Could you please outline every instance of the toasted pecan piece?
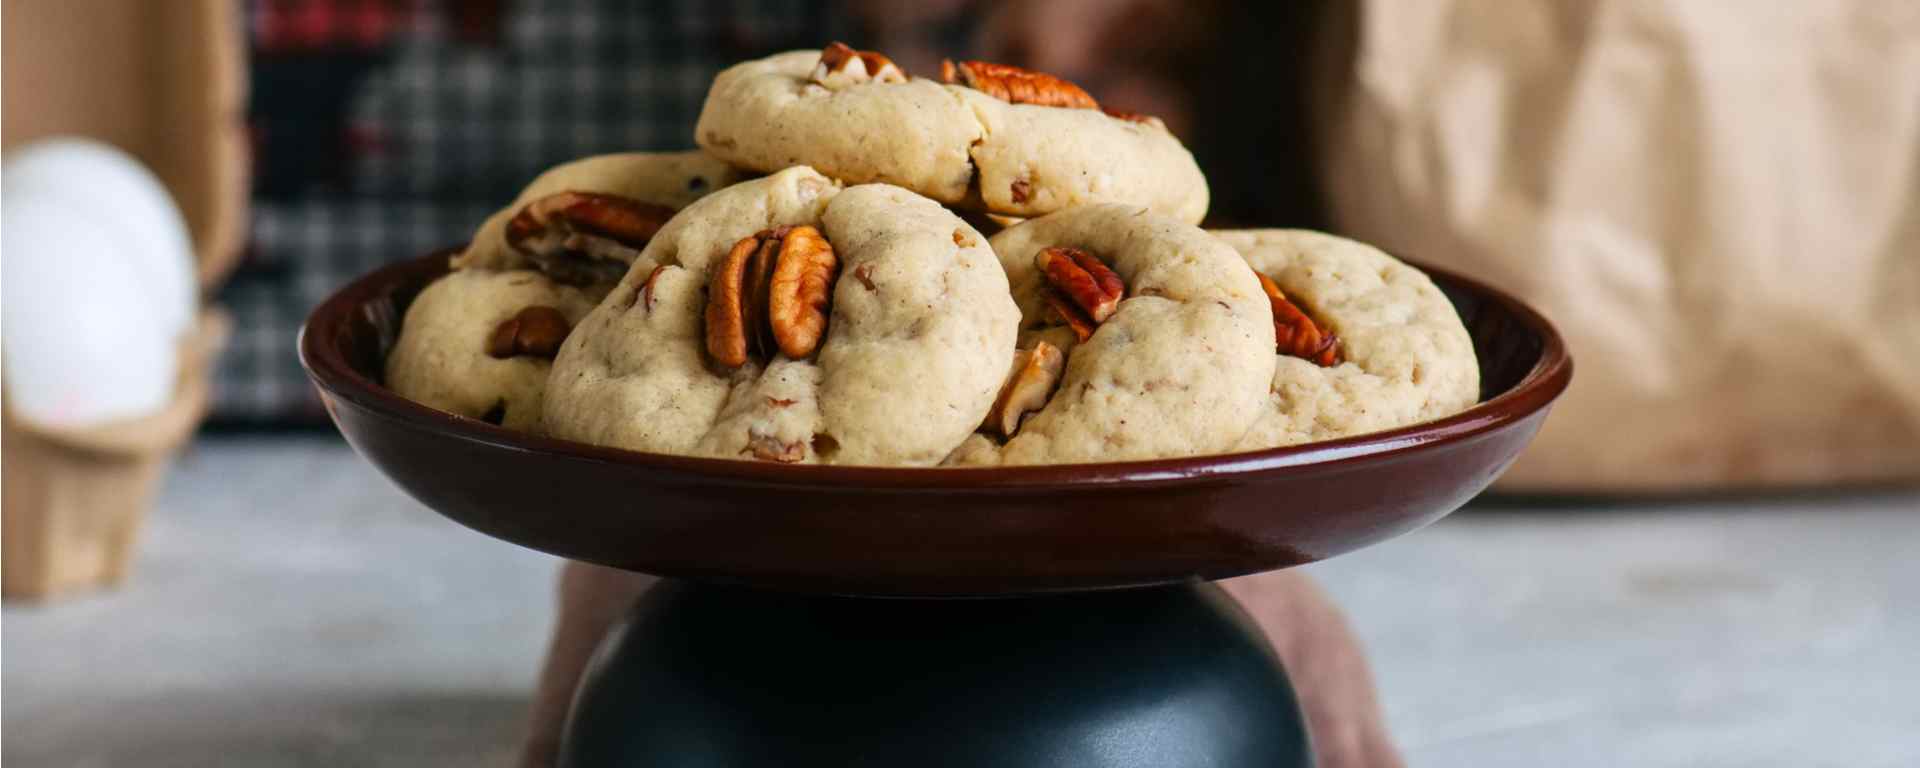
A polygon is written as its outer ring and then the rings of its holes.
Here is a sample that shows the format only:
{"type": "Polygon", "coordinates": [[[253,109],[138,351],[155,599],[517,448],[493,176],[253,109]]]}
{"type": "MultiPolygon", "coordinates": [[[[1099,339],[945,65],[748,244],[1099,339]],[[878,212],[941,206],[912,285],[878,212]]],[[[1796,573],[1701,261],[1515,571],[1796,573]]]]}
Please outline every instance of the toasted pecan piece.
{"type": "Polygon", "coordinates": [[[822,49],[820,58],[809,78],[814,82],[830,87],[868,82],[897,83],[906,82],[907,78],[904,72],[886,56],[874,51],[856,50],[841,42],[835,41],[822,49]]]}
{"type": "Polygon", "coordinates": [[[551,306],[533,305],[524,308],[513,316],[502,322],[490,333],[486,349],[489,356],[500,359],[525,356],[552,360],[572,328],[561,310],[551,306]]]}
{"type": "Polygon", "coordinates": [[[1036,255],[1036,265],[1042,272],[1049,286],[1072,300],[1096,324],[1104,321],[1110,317],[1125,294],[1125,285],[1119,276],[1101,260],[1084,250],[1070,247],[1055,246],[1043,249],[1036,255]]]}
{"type": "Polygon", "coordinates": [[[816,228],[802,225],[765,230],[736,242],[715,268],[709,283],[705,338],[708,355],[723,368],[738,368],[754,355],[771,356],[775,351],[793,359],[804,359],[815,353],[826,331],[832,288],[838,272],[838,260],[831,245],[816,228]]]}
{"type": "Polygon", "coordinates": [[[805,359],[817,349],[826,329],[832,288],[838,269],[838,259],[832,247],[820,232],[811,225],[792,228],[782,241],[768,294],[768,323],[780,352],[790,358],[805,359]]]}
{"type": "Polygon", "coordinates": [[[704,339],[707,352],[716,364],[727,369],[740,367],[748,361],[752,339],[749,322],[746,277],[749,263],[763,243],[758,236],[750,236],[737,242],[714,268],[708,284],[708,298],[704,314],[704,339]]]}
{"type": "Polygon", "coordinates": [[[1091,338],[1098,325],[1079,307],[1070,299],[1055,290],[1047,288],[1042,297],[1048,307],[1050,319],[1068,326],[1079,342],[1084,342],[1091,338]]]}
{"type": "Polygon", "coordinates": [[[1276,334],[1277,349],[1279,353],[1305,359],[1324,367],[1338,366],[1342,361],[1337,337],[1319,326],[1303,311],[1288,299],[1273,280],[1263,274],[1255,273],[1270,301],[1276,334]]]}
{"type": "Polygon", "coordinates": [[[970,60],[958,61],[942,60],[941,79],[943,83],[964,85],[1010,103],[1081,109],[1099,109],[1097,101],[1079,86],[1056,76],[1003,64],[970,60]]]}
{"type": "Polygon", "coordinates": [[[1024,416],[1043,407],[1057,386],[1064,369],[1064,356],[1058,348],[1044,341],[1037,341],[1033,348],[1017,350],[1008,376],[990,409],[983,428],[1005,437],[1011,437],[1017,430],[1024,416]]]}
{"type": "Polygon", "coordinates": [[[675,213],[671,208],[615,195],[591,192],[563,191],[532,200],[506,222],[504,241],[556,281],[573,284],[618,281],[649,241],[675,213]]]}

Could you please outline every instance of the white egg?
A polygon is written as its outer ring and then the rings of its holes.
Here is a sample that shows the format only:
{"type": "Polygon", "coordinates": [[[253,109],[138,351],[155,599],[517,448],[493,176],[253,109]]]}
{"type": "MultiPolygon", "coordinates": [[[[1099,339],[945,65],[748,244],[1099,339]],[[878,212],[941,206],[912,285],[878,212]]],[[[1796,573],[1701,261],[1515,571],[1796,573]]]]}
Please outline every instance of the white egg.
{"type": "Polygon", "coordinates": [[[82,212],[91,224],[112,240],[116,254],[139,277],[153,299],[155,328],[170,340],[187,331],[197,314],[197,279],[190,235],[179,209],[162,183],[139,160],[111,145],[86,138],[50,138],[9,149],[0,165],[0,183],[6,200],[54,198],[73,211],[82,212]]]}
{"type": "Polygon", "coordinates": [[[145,275],[132,268],[107,230],[63,203],[35,195],[17,199],[10,190],[0,212],[0,350],[9,408],[34,422],[54,426],[83,426],[153,413],[170,402],[178,367],[177,343],[155,331],[155,294],[145,275]]]}

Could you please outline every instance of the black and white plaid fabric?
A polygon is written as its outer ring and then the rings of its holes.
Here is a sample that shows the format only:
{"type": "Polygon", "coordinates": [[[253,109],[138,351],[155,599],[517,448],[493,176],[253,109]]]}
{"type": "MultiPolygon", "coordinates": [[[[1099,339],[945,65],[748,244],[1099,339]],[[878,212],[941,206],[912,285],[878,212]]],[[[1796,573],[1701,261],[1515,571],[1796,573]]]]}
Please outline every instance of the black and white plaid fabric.
{"type": "Polygon", "coordinates": [[[729,63],[846,36],[830,3],[787,0],[632,2],[627,0],[447,0],[252,0],[248,20],[254,55],[250,117],[257,142],[250,253],[218,298],[236,318],[236,332],[217,374],[213,423],[229,427],[323,424],[325,418],[296,359],[297,326],[316,303],[348,280],[377,266],[461,241],[490,213],[545,167],[577,157],[613,151],[691,149],[693,125],[712,76],[729,63]]]}

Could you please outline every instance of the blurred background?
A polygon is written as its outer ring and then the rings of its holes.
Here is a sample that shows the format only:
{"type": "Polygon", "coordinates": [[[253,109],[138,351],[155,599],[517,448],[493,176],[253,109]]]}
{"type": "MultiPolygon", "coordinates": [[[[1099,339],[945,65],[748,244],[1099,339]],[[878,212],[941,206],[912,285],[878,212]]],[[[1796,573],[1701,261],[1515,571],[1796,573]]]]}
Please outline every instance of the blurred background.
{"type": "Polygon", "coordinates": [[[1543,434],[1490,497],[1428,531],[1309,569],[1339,598],[1372,651],[1392,729],[1412,765],[1920,765],[1920,700],[1897,686],[1920,675],[1920,492],[1920,5],[1894,0],[1743,4],[1470,0],[894,2],[523,0],[7,0],[4,12],[5,284],[5,756],[26,765],[402,765],[500,763],[512,752],[549,616],[552,560],[455,527],[412,502],[352,455],[332,430],[293,352],[298,325],[321,298],[371,268],[459,242],[546,166],[598,152],[685,149],[711,76],[733,62],[837,39],[882,52],[923,77],[949,56],[1019,63],[1079,82],[1111,108],[1160,115],[1194,152],[1213,187],[1208,227],[1297,226],[1327,229],[1514,290],[1548,314],[1571,342],[1579,374],[1543,434]]]}

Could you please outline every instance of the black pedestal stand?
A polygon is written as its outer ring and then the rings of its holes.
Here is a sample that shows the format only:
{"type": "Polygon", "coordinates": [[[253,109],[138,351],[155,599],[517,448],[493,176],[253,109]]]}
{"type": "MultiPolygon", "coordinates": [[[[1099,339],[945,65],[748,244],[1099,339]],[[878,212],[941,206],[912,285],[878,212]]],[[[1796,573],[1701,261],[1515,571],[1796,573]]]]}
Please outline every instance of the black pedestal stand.
{"type": "Polygon", "coordinates": [[[1200,584],[1039,597],[961,600],[871,599],[789,594],[670,581],[655,588],[636,606],[628,624],[602,647],[576,702],[560,765],[574,768],[612,766],[756,768],[760,766],[926,766],[1088,768],[1280,768],[1313,764],[1302,717],[1284,672],[1257,627],[1215,586],[1200,584]]]}

